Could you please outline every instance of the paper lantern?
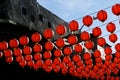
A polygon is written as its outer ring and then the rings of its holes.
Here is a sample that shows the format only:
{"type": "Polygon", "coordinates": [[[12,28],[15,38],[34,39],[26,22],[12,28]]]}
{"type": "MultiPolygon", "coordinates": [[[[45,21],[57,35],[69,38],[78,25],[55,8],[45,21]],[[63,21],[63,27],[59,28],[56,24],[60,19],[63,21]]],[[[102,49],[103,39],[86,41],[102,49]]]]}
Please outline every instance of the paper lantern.
{"type": "Polygon", "coordinates": [[[72,56],[72,60],[76,63],[80,60],[81,60],[81,59],[80,55],[76,54],[72,56]]]}
{"type": "Polygon", "coordinates": [[[99,63],[102,62],[102,58],[100,57],[96,58],[95,57],[95,62],[99,63]]]}
{"type": "Polygon", "coordinates": [[[92,29],[92,33],[95,37],[99,37],[102,33],[101,28],[100,27],[96,27],[92,29]]]}
{"type": "Polygon", "coordinates": [[[89,60],[91,57],[90,53],[86,52],[85,52],[83,56],[84,60],[89,60]]]}
{"type": "Polygon", "coordinates": [[[113,33],[109,35],[109,40],[113,43],[115,43],[116,42],[118,38],[116,34],[113,33]]]}
{"type": "Polygon", "coordinates": [[[108,17],[107,14],[107,12],[103,10],[99,10],[101,11],[98,11],[97,16],[98,20],[102,22],[103,22],[108,19],[106,18],[108,17]]]}
{"type": "Polygon", "coordinates": [[[64,55],[70,55],[72,53],[72,49],[69,47],[65,47],[63,51],[64,55]]]}
{"type": "Polygon", "coordinates": [[[79,67],[83,65],[83,61],[81,60],[80,60],[76,63],[76,67],[77,65],[79,67]]]}
{"type": "Polygon", "coordinates": [[[24,57],[21,55],[16,57],[16,62],[20,62],[24,60],[24,57]]]}
{"type": "Polygon", "coordinates": [[[27,62],[28,61],[32,60],[32,55],[25,55],[24,58],[27,62]]]}
{"type": "Polygon", "coordinates": [[[59,65],[61,63],[61,59],[59,58],[54,58],[53,62],[55,65],[59,65]]]}
{"type": "Polygon", "coordinates": [[[1,43],[0,41],[0,50],[4,50],[8,48],[8,43],[6,41],[2,41],[1,43]]]}
{"type": "Polygon", "coordinates": [[[6,57],[5,59],[8,64],[9,62],[9,64],[13,62],[13,57],[6,57]]]}
{"type": "Polygon", "coordinates": [[[37,60],[35,64],[40,68],[41,68],[43,64],[43,60],[37,60]]]}
{"type": "Polygon", "coordinates": [[[38,53],[42,51],[42,45],[38,44],[35,44],[33,47],[33,49],[34,53],[38,53]]]}
{"type": "Polygon", "coordinates": [[[80,34],[80,36],[81,40],[86,41],[90,39],[90,34],[88,32],[84,31],[80,34]]]}
{"type": "Polygon", "coordinates": [[[22,49],[18,48],[16,48],[13,50],[14,56],[17,56],[15,57],[22,55],[22,49]]]}
{"type": "Polygon", "coordinates": [[[92,64],[92,59],[88,59],[90,60],[85,60],[85,64],[88,65],[92,64]]]}
{"type": "Polygon", "coordinates": [[[52,70],[57,73],[60,71],[60,67],[58,66],[54,66],[56,67],[52,70]]]}
{"type": "Polygon", "coordinates": [[[106,47],[105,49],[104,47],[104,51],[106,55],[108,55],[112,54],[112,49],[110,47],[106,47]]]}
{"type": "Polygon", "coordinates": [[[33,33],[31,36],[32,43],[33,42],[35,42],[36,43],[41,41],[42,37],[40,33],[36,32],[37,33],[33,33]]]}
{"type": "Polygon", "coordinates": [[[48,28],[44,30],[43,33],[44,38],[49,39],[51,39],[54,35],[54,33],[52,29],[48,28]]]}
{"type": "Polygon", "coordinates": [[[118,52],[120,52],[120,43],[117,43],[115,46],[115,50],[118,52]]]}
{"type": "Polygon", "coordinates": [[[113,22],[109,22],[106,26],[106,28],[108,32],[112,33],[116,30],[116,26],[113,22]]]}
{"type": "Polygon", "coordinates": [[[99,50],[95,50],[93,54],[95,58],[97,58],[101,56],[101,52],[99,50]]]}
{"type": "Polygon", "coordinates": [[[120,58],[120,52],[115,52],[115,57],[120,58]]]}
{"type": "Polygon", "coordinates": [[[72,60],[71,59],[69,56],[64,56],[63,58],[63,62],[67,64],[68,63],[72,60]]]}
{"type": "Polygon", "coordinates": [[[120,14],[120,4],[116,4],[114,5],[113,5],[111,9],[112,9],[112,13],[115,15],[119,16],[120,14]]]}
{"type": "Polygon", "coordinates": [[[43,55],[39,53],[35,53],[34,55],[34,59],[35,61],[40,60],[41,60],[42,56],[43,55]]]}
{"type": "Polygon", "coordinates": [[[53,43],[50,41],[49,41],[44,44],[44,48],[48,51],[51,51],[54,47],[53,43]]]}
{"type": "Polygon", "coordinates": [[[89,50],[93,49],[94,45],[94,43],[90,40],[85,42],[85,47],[89,50]]]}
{"type": "Polygon", "coordinates": [[[82,51],[82,46],[80,44],[76,44],[74,47],[75,52],[77,53],[81,53],[82,51]]]}
{"type": "Polygon", "coordinates": [[[105,46],[106,42],[106,40],[102,37],[100,37],[99,39],[98,37],[97,44],[102,47],[103,46],[105,46]]]}
{"type": "Polygon", "coordinates": [[[66,32],[66,27],[62,25],[58,25],[55,30],[57,31],[55,32],[59,35],[64,35],[66,32]]]}
{"type": "Polygon", "coordinates": [[[34,64],[33,65],[33,69],[37,71],[39,68],[39,67],[36,63],[34,64]]]}
{"type": "Polygon", "coordinates": [[[32,53],[32,48],[29,46],[27,46],[23,48],[23,53],[26,55],[28,55],[32,53]]]}
{"type": "Polygon", "coordinates": [[[62,38],[58,38],[56,41],[56,46],[59,48],[63,48],[65,46],[65,42],[62,38]]]}
{"type": "Polygon", "coordinates": [[[27,66],[31,67],[29,68],[33,67],[34,63],[34,62],[35,61],[31,60],[27,62],[27,66]]]}
{"type": "Polygon", "coordinates": [[[4,56],[7,57],[12,57],[12,53],[13,54],[12,50],[8,49],[7,49],[5,50],[4,51],[4,56]]]}
{"type": "Polygon", "coordinates": [[[20,42],[16,39],[12,39],[9,41],[9,45],[11,48],[15,48],[18,47],[19,43],[20,42]]]}
{"type": "Polygon", "coordinates": [[[109,61],[112,59],[112,55],[105,55],[105,59],[109,61]]]}
{"type": "Polygon", "coordinates": [[[45,65],[50,66],[52,65],[52,60],[50,59],[48,59],[44,61],[45,63],[45,65]]]}
{"type": "Polygon", "coordinates": [[[20,62],[19,61],[19,66],[23,68],[26,66],[27,62],[24,60],[20,62]]]}
{"type": "Polygon", "coordinates": [[[88,27],[92,25],[93,21],[92,17],[88,15],[84,16],[86,17],[83,17],[82,21],[84,25],[88,27]]]}
{"type": "Polygon", "coordinates": [[[78,30],[79,25],[77,21],[73,20],[69,23],[69,28],[71,31],[75,31],[78,30]]]}
{"type": "Polygon", "coordinates": [[[43,53],[43,57],[46,59],[50,59],[52,55],[50,51],[46,51],[43,53]]]}
{"type": "Polygon", "coordinates": [[[62,51],[59,49],[55,49],[54,54],[55,57],[61,57],[62,55],[62,51]]]}
{"type": "Polygon", "coordinates": [[[77,43],[78,42],[78,38],[74,35],[70,35],[68,38],[68,43],[70,43],[70,45],[73,45],[77,43]]]}
{"type": "Polygon", "coordinates": [[[29,42],[29,38],[25,35],[21,36],[19,39],[19,43],[22,45],[27,45],[29,42]]]}
{"type": "Polygon", "coordinates": [[[69,67],[70,67],[74,66],[74,62],[72,61],[71,61],[66,65],[69,67]]]}

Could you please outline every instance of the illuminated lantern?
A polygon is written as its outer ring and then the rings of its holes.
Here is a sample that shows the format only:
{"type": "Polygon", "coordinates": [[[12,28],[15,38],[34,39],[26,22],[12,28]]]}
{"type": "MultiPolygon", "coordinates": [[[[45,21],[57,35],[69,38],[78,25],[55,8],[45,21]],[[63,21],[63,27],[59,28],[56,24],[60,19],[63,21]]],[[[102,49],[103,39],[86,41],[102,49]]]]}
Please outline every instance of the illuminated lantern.
{"type": "Polygon", "coordinates": [[[56,33],[59,35],[64,35],[66,31],[66,27],[65,27],[62,25],[58,25],[56,28],[56,33]]]}
{"type": "Polygon", "coordinates": [[[108,17],[107,14],[107,12],[103,10],[99,10],[101,11],[98,11],[97,16],[98,20],[102,22],[103,22],[108,19],[106,18],[108,17]]]}
{"type": "Polygon", "coordinates": [[[90,34],[88,32],[84,31],[80,34],[80,38],[84,41],[86,41],[90,39],[90,34]]]}
{"type": "Polygon", "coordinates": [[[61,59],[59,58],[54,58],[53,62],[55,65],[59,65],[61,63],[61,59]]]}
{"type": "Polygon", "coordinates": [[[15,48],[18,47],[19,43],[20,42],[16,39],[12,39],[9,41],[9,45],[11,48],[15,48]]]}
{"type": "Polygon", "coordinates": [[[116,42],[118,38],[116,34],[113,33],[109,35],[109,40],[114,43],[116,42]]]}
{"type": "Polygon", "coordinates": [[[106,47],[105,49],[104,47],[104,51],[106,55],[110,55],[112,53],[112,49],[110,47],[106,47]]]}
{"type": "Polygon", "coordinates": [[[78,30],[79,25],[77,21],[73,20],[69,23],[69,28],[71,31],[75,31],[78,30]]]}
{"type": "Polygon", "coordinates": [[[116,52],[115,55],[115,57],[120,58],[120,52],[116,52]]]}
{"type": "Polygon", "coordinates": [[[35,64],[39,67],[41,68],[43,64],[43,60],[37,60],[35,64]]]}
{"type": "Polygon", "coordinates": [[[0,52],[0,58],[4,57],[3,56],[3,52],[0,52]]]}
{"type": "Polygon", "coordinates": [[[33,69],[37,70],[36,71],[40,68],[39,67],[36,63],[34,64],[33,65],[33,69]]]}
{"type": "Polygon", "coordinates": [[[115,57],[113,61],[113,63],[117,64],[119,61],[118,57],[115,57]]]}
{"type": "Polygon", "coordinates": [[[88,65],[92,64],[92,59],[88,59],[90,60],[85,60],[85,64],[88,65]]]}
{"type": "Polygon", "coordinates": [[[43,33],[44,38],[49,39],[51,39],[54,35],[54,33],[52,29],[48,28],[44,30],[43,33]]]}
{"type": "Polygon", "coordinates": [[[70,67],[74,66],[74,62],[72,61],[71,61],[66,65],[69,67],[70,67]]]}
{"type": "Polygon", "coordinates": [[[109,61],[112,59],[112,55],[105,55],[105,59],[109,61]]]}
{"type": "Polygon", "coordinates": [[[54,47],[53,43],[50,41],[49,41],[45,43],[44,47],[47,51],[51,51],[54,47]]]}
{"type": "Polygon", "coordinates": [[[115,50],[118,52],[120,52],[120,43],[117,43],[115,46],[115,50]]]}
{"type": "Polygon", "coordinates": [[[63,62],[62,61],[59,65],[61,69],[65,68],[66,66],[67,65],[63,62]]]}
{"type": "Polygon", "coordinates": [[[82,51],[82,46],[80,44],[76,44],[74,47],[75,52],[77,53],[81,53],[82,51]]]}
{"type": "Polygon", "coordinates": [[[29,39],[25,34],[23,37],[22,35],[19,39],[19,43],[22,45],[27,45],[29,43],[29,39]]]}
{"type": "Polygon", "coordinates": [[[52,60],[51,59],[47,59],[46,61],[45,59],[45,65],[50,66],[52,65],[52,60]]]}
{"type": "Polygon", "coordinates": [[[72,45],[77,43],[78,41],[77,37],[74,35],[70,35],[68,38],[68,43],[70,43],[72,45]]]}
{"type": "Polygon", "coordinates": [[[98,37],[97,44],[102,47],[103,46],[105,46],[106,42],[106,40],[102,37],[100,37],[99,39],[98,37]]]}
{"type": "Polygon", "coordinates": [[[59,48],[63,48],[65,46],[65,42],[62,38],[58,38],[56,41],[56,46],[59,48]]]}
{"type": "Polygon", "coordinates": [[[19,61],[19,66],[23,68],[26,66],[27,62],[24,60],[20,62],[19,61]]]}
{"type": "Polygon", "coordinates": [[[105,60],[104,64],[107,66],[108,66],[112,63],[109,61],[105,60]]]}
{"type": "Polygon", "coordinates": [[[7,57],[12,57],[12,53],[13,54],[12,50],[8,49],[7,49],[5,50],[4,51],[4,56],[7,57]]]}
{"type": "Polygon", "coordinates": [[[32,43],[33,42],[35,42],[36,43],[41,41],[42,37],[40,33],[36,32],[37,33],[33,33],[31,36],[32,43]]]}
{"type": "Polygon", "coordinates": [[[35,44],[33,47],[33,49],[34,53],[38,53],[42,51],[42,45],[38,44],[35,44]]]}
{"type": "Polygon", "coordinates": [[[32,48],[29,46],[27,46],[23,48],[23,53],[26,55],[28,55],[32,53],[32,48]]]}
{"type": "Polygon", "coordinates": [[[0,50],[4,50],[8,48],[8,43],[4,41],[3,41],[1,42],[0,43],[0,50]]]}
{"type": "Polygon", "coordinates": [[[70,55],[72,53],[72,49],[69,47],[65,47],[63,51],[64,54],[66,55],[70,55]]]}
{"type": "Polygon", "coordinates": [[[43,55],[39,53],[35,53],[34,56],[34,60],[41,60],[42,56],[43,55]]]}
{"type": "Polygon", "coordinates": [[[25,55],[24,57],[26,61],[28,61],[32,60],[32,55],[25,55]]]}
{"type": "Polygon", "coordinates": [[[63,58],[63,62],[67,64],[68,63],[72,60],[71,59],[69,56],[64,56],[63,58]]]}
{"type": "Polygon", "coordinates": [[[120,14],[120,4],[116,4],[112,6],[112,13],[115,15],[119,16],[120,14]]]}
{"type": "Polygon", "coordinates": [[[31,67],[29,68],[33,67],[34,63],[34,62],[35,61],[31,60],[27,62],[27,66],[31,67]]]}
{"type": "Polygon", "coordinates": [[[73,54],[72,60],[77,63],[80,59],[81,61],[81,59],[80,55],[76,54],[74,56],[73,54]]]}
{"type": "Polygon", "coordinates": [[[52,71],[52,68],[53,67],[49,66],[44,69],[44,70],[49,73],[52,71]]]}
{"type": "Polygon", "coordinates": [[[14,56],[18,56],[22,55],[22,50],[20,48],[16,48],[13,50],[14,56]]]}
{"type": "Polygon", "coordinates": [[[100,27],[96,27],[92,29],[92,33],[95,37],[99,37],[102,33],[101,28],[100,27]]]}
{"type": "Polygon", "coordinates": [[[114,23],[110,22],[106,25],[106,28],[108,32],[113,33],[116,29],[116,25],[114,23]]]}
{"type": "Polygon", "coordinates": [[[82,21],[85,26],[90,27],[88,26],[92,25],[93,21],[92,17],[88,15],[84,17],[83,17],[82,21]]]}
{"type": "Polygon", "coordinates": [[[46,51],[43,53],[43,57],[46,59],[50,59],[52,55],[50,51],[46,51]]]}
{"type": "Polygon", "coordinates": [[[80,60],[76,63],[76,67],[77,65],[78,67],[83,65],[83,61],[81,60],[80,60]]]}
{"type": "Polygon", "coordinates": [[[85,52],[83,56],[84,60],[89,60],[91,58],[91,54],[87,52],[85,52]]]}
{"type": "Polygon", "coordinates": [[[60,67],[59,66],[55,66],[54,70],[53,68],[54,72],[58,73],[60,71],[60,67]]]}
{"type": "Polygon", "coordinates": [[[54,54],[55,57],[61,57],[62,53],[63,52],[59,49],[55,49],[54,54]]]}
{"type": "Polygon", "coordinates": [[[24,60],[24,58],[21,54],[21,56],[17,56],[16,58],[16,62],[20,62],[24,60]]]}
{"type": "Polygon", "coordinates": [[[94,45],[94,43],[93,42],[89,40],[90,41],[86,41],[85,44],[85,46],[88,50],[93,49],[94,45]]]}
{"type": "Polygon", "coordinates": [[[93,54],[95,58],[97,58],[101,56],[101,52],[99,50],[95,50],[93,54]]]}
{"type": "Polygon", "coordinates": [[[6,58],[5,59],[7,63],[12,63],[13,61],[13,57],[8,57],[6,58]]]}

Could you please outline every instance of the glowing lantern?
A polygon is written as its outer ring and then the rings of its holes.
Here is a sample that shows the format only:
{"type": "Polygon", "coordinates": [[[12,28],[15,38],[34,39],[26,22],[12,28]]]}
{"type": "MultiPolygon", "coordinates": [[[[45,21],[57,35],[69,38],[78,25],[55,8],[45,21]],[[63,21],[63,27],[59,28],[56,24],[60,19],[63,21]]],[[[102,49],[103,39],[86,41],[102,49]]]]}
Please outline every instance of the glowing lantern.
{"type": "Polygon", "coordinates": [[[18,47],[19,43],[20,42],[16,39],[12,39],[9,41],[9,45],[11,48],[15,48],[18,47]]]}
{"type": "Polygon", "coordinates": [[[39,67],[36,63],[34,64],[33,65],[33,69],[37,70],[36,71],[40,68],[39,67]]]}
{"type": "Polygon", "coordinates": [[[109,35],[109,40],[114,43],[116,42],[118,38],[116,34],[113,33],[109,35]]]}
{"type": "Polygon", "coordinates": [[[101,28],[97,27],[96,27],[92,29],[92,34],[96,37],[100,36],[102,33],[101,28]]]}
{"type": "Polygon", "coordinates": [[[115,15],[119,16],[120,14],[120,4],[116,4],[112,6],[112,13],[115,15]]]}
{"type": "Polygon", "coordinates": [[[27,62],[24,60],[20,62],[19,61],[19,66],[23,68],[26,66],[27,62]]]}
{"type": "Polygon", "coordinates": [[[91,49],[93,49],[94,45],[94,43],[93,42],[89,40],[90,41],[86,41],[85,43],[85,47],[90,50],[91,49]]]}
{"type": "Polygon", "coordinates": [[[115,46],[115,50],[118,52],[120,52],[120,43],[117,43],[115,46]]]}
{"type": "Polygon", "coordinates": [[[101,52],[99,50],[95,50],[93,54],[95,58],[97,58],[101,56],[101,52]]]}
{"type": "Polygon", "coordinates": [[[27,46],[23,48],[23,53],[26,55],[28,55],[32,53],[32,48],[29,46],[27,46]]]}
{"type": "Polygon", "coordinates": [[[77,21],[73,20],[69,23],[69,28],[71,31],[75,31],[78,30],[79,25],[77,21]]]}
{"type": "Polygon", "coordinates": [[[109,61],[112,59],[112,55],[105,55],[105,59],[109,61]]]}
{"type": "Polygon", "coordinates": [[[74,66],[74,62],[72,61],[71,61],[66,65],[69,67],[70,67],[74,66]]]}
{"type": "Polygon", "coordinates": [[[34,62],[35,61],[31,60],[27,62],[27,66],[31,67],[29,68],[33,67],[34,63],[34,62]]]}
{"type": "Polygon", "coordinates": [[[50,66],[52,65],[52,60],[51,59],[47,59],[46,61],[45,59],[45,65],[50,66]]]}
{"type": "Polygon", "coordinates": [[[26,61],[28,61],[32,60],[32,55],[25,55],[24,57],[26,61]]]}
{"type": "Polygon", "coordinates": [[[72,53],[72,49],[69,47],[65,47],[63,51],[64,54],[66,55],[70,55],[72,53]]]}
{"type": "Polygon", "coordinates": [[[49,73],[52,71],[52,68],[53,67],[49,66],[44,69],[44,70],[49,73]]]}
{"type": "Polygon", "coordinates": [[[88,65],[92,64],[92,59],[88,59],[90,60],[85,60],[85,64],[88,65]]]}
{"type": "Polygon", "coordinates": [[[42,56],[43,55],[39,53],[35,53],[34,56],[34,60],[41,60],[42,56]]]}
{"type": "Polygon", "coordinates": [[[93,21],[92,17],[88,15],[84,17],[83,17],[82,21],[84,25],[90,27],[88,26],[92,25],[93,21]]]}
{"type": "Polygon", "coordinates": [[[56,28],[56,33],[59,35],[64,35],[66,31],[66,27],[65,27],[62,25],[58,25],[56,28]]]}
{"type": "Polygon", "coordinates": [[[32,33],[31,38],[32,42],[35,42],[36,43],[41,41],[42,37],[40,33],[37,32],[33,34],[32,33]]]}
{"type": "Polygon", "coordinates": [[[24,58],[21,54],[21,56],[17,56],[16,58],[16,62],[20,62],[24,60],[24,58]]]}
{"type": "Polygon", "coordinates": [[[99,39],[98,37],[97,44],[102,47],[103,46],[106,44],[106,40],[102,37],[100,37],[99,39]]]}
{"type": "Polygon", "coordinates": [[[23,45],[27,45],[29,43],[29,39],[25,34],[23,37],[22,35],[19,39],[20,44],[23,45]]]}
{"type": "Polygon", "coordinates": [[[0,58],[2,58],[3,57],[3,53],[1,51],[0,53],[0,58]]]}
{"type": "Polygon", "coordinates": [[[54,58],[53,62],[55,65],[59,65],[61,63],[61,59],[59,58],[54,58]]]}
{"type": "Polygon", "coordinates": [[[79,60],[76,64],[78,67],[83,65],[83,61],[81,60],[79,60]]]}
{"type": "Polygon", "coordinates": [[[81,61],[81,59],[80,55],[76,54],[72,57],[72,60],[77,63],[80,59],[81,61]]]}
{"type": "Polygon", "coordinates": [[[47,51],[51,51],[54,47],[53,43],[50,41],[49,41],[45,43],[44,47],[47,51]]]}
{"type": "Polygon", "coordinates": [[[50,59],[52,55],[50,51],[46,51],[43,53],[43,57],[46,59],[50,59]]]}
{"type": "Polygon", "coordinates": [[[59,48],[63,48],[65,46],[65,42],[62,38],[58,38],[56,41],[56,46],[59,48]]]}
{"type": "Polygon", "coordinates": [[[107,21],[107,12],[103,10],[100,10],[99,12],[98,10],[97,17],[99,21],[104,22],[106,19],[107,21]]]}
{"type": "Polygon", "coordinates": [[[108,66],[112,63],[110,61],[106,60],[105,60],[104,64],[107,66],[108,66]]]}
{"type": "Polygon", "coordinates": [[[42,51],[42,45],[38,44],[35,44],[33,47],[33,49],[34,53],[38,53],[42,51]]]}
{"type": "Polygon", "coordinates": [[[37,66],[41,68],[43,64],[43,60],[37,60],[36,63],[37,66]]]}
{"type": "Polygon", "coordinates": [[[62,53],[63,52],[59,49],[56,49],[54,52],[54,56],[57,57],[61,57],[62,53]]]}
{"type": "Polygon", "coordinates": [[[13,61],[13,57],[7,57],[6,60],[7,63],[12,63],[13,61]]]}
{"type": "Polygon", "coordinates": [[[110,55],[112,53],[112,49],[110,47],[106,47],[105,49],[104,47],[104,51],[106,55],[110,55]]]}
{"type": "Polygon", "coordinates": [[[14,56],[20,56],[22,54],[22,50],[20,48],[16,48],[13,50],[14,56]]]}
{"type": "Polygon", "coordinates": [[[71,59],[69,56],[64,56],[63,58],[63,62],[67,64],[68,63],[72,60],[71,59]]]}
{"type": "Polygon", "coordinates": [[[68,38],[68,43],[70,43],[72,45],[78,42],[78,40],[76,36],[74,35],[70,35],[68,38]]]}
{"type": "Polygon", "coordinates": [[[60,71],[60,67],[59,66],[55,66],[54,70],[53,68],[54,72],[58,73],[60,71]]]}
{"type": "Polygon", "coordinates": [[[82,51],[82,46],[80,44],[76,44],[74,47],[75,52],[77,53],[81,53],[82,51]]]}
{"type": "Polygon", "coordinates": [[[114,23],[110,22],[106,25],[106,28],[108,32],[113,33],[116,29],[116,25],[114,23]]]}
{"type": "Polygon", "coordinates": [[[43,33],[44,38],[49,39],[51,39],[54,35],[54,33],[52,29],[48,28],[44,30],[43,33]]]}
{"type": "Polygon", "coordinates": [[[84,60],[89,60],[91,57],[90,53],[86,52],[85,52],[83,56],[84,60]]]}
{"type": "Polygon", "coordinates": [[[120,58],[120,52],[116,52],[115,55],[115,57],[120,58]]]}
{"type": "Polygon", "coordinates": [[[4,41],[2,42],[0,42],[0,50],[4,50],[8,48],[8,43],[4,41]]]}
{"type": "Polygon", "coordinates": [[[88,32],[84,31],[80,34],[80,38],[84,41],[86,41],[90,39],[90,34],[88,32]]]}
{"type": "Polygon", "coordinates": [[[12,57],[12,53],[13,54],[12,50],[8,49],[7,49],[5,50],[4,51],[4,56],[7,57],[12,57]]]}

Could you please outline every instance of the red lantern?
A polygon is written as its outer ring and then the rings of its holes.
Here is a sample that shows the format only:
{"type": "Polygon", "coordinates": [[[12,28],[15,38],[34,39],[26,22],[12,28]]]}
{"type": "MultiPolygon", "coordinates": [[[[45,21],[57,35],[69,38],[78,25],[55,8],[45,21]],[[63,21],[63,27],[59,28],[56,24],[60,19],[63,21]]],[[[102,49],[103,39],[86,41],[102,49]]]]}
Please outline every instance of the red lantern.
{"type": "Polygon", "coordinates": [[[23,68],[25,67],[27,63],[26,62],[24,59],[23,61],[19,62],[19,66],[23,68]]]}
{"type": "Polygon", "coordinates": [[[56,49],[54,52],[54,56],[57,57],[61,57],[62,53],[63,52],[59,49],[56,49]]]}
{"type": "Polygon", "coordinates": [[[42,51],[42,45],[38,44],[35,44],[33,47],[33,49],[34,53],[38,53],[42,51]]]}
{"type": "Polygon", "coordinates": [[[97,58],[101,56],[101,52],[99,50],[95,50],[93,54],[95,58],[97,58]]]}
{"type": "Polygon", "coordinates": [[[84,31],[80,34],[80,38],[84,41],[86,41],[90,39],[90,34],[88,32],[84,31]]]}
{"type": "Polygon", "coordinates": [[[52,71],[52,68],[53,67],[49,66],[44,69],[44,70],[49,73],[52,71]]]}
{"type": "Polygon", "coordinates": [[[54,70],[53,68],[54,72],[58,73],[60,71],[60,67],[59,66],[55,66],[54,70]]]}
{"type": "Polygon", "coordinates": [[[116,42],[118,38],[116,34],[113,33],[109,35],[109,40],[114,43],[116,42]]]}
{"type": "Polygon", "coordinates": [[[27,62],[27,66],[31,67],[29,68],[33,67],[34,63],[34,62],[35,61],[31,60],[27,62]]]}
{"type": "Polygon", "coordinates": [[[35,42],[36,43],[41,41],[42,37],[40,33],[36,32],[37,33],[32,34],[31,38],[32,42],[35,42]]]}
{"type": "Polygon", "coordinates": [[[4,51],[4,56],[7,57],[12,57],[12,53],[13,54],[12,50],[8,49],[7,49],[5,50],[4,51]]]}
{"type": "Polygon", "coordinates": [[[28,61],[32,60],[32,55],[25,55],[24,57],[26,61],[28,61]]]}
{"type": "Polygon", "coordinates": [[[37,60],[35,61],[40,60],[41,60],[42,56],[43,55],[39,53],[35,53],[34,56],[34,60],[37,60]]]}
{"type": "Polygon", "coordinates": [[[22,50],[20,48],[16,48],[13,50],[14,56],[17,56],[15,57],[22,55],[22,50]]]}
{"type": "Polygon", "coordinates": [[[112,59],[112,55],[105,55],[105,59],[109,61],[112,59]]]}
{"type": "Polygon", "coordinates": [[[93,49],[94,45],[94,43],[93,42],[89,40],[90,41],[86,41],[85,43],[85,47],[89,50],[93,49]]]}
{"type": "Polygon", "coordinates": [[[120,52],[116,52],[115,55],[115,57],[120,58],[120,52]]]}
{"type": "Polygon", "coordinates": [[[75,31],[78,30],[79,25],[77,21],[73,20],[69,23],[69,28],[71,31],[75,31]]]}
{"type": "Polygon", "coordinates": [[[72,53],[72,49],[69,47],[65,47],[63,51],[65,55],[70,55],[72,53]]]}
{"type": "Polygon", "coordinates": [[[3,52],[0,52],[0,58],[2,58],[3,54],[3,52]]]}
{"type": "Polygon", "coordinates": [[[77,63],[80,59],[81,61],[81,59],[80,55],[76,54],[72,57],[72,60],[77,63]]]}
{"type": "Polygon", "coordinates": [[[50,51],[46,51],[43,53],[43,57],[46,59],[50,59],[52,55],[50,51]]]}
{"type": "Polygon", "coordinates": [[[19,43],[20,42],[16,39],[11,39],[9,42],[9,44],[11,48],[14,48],[18,47],[19,43]]]}
{"type": "Polygon", "coordinates": [[[20,62],[24,60],[24,58],[21,54],[21,56],[17,56],[16,58],[16,62],[20,62]]]}
{"type": "Polygon", "coordinates": [[[104,47],[104,51],[106,55],[108,55],[112,54],[112,49],[110,47],[106,47],[105,49],[104,47]]]}
{"type": "Polygon", "coordinates": [[[95,37],[99,37],[102,33],[101,28],[100,27],[96,27],[92,29],[92,33],[95,37]]]}
{"type": "Polygon", "coordinates": [[[77,53],[81,53],[82,51],[82,46],[80,44],[76,44],[74,47],[75,52],[77,53]]]}
{"type": "Polygon", "coordinates": [[[99,21],[104,22],[106,19],[107,21],[107,12],[103,10],[100,10],[99,12],[98,10],[97,17],[99,21]]]}
{"type": "Polygon", "coordinates": [[[90,53],[86,52],[85,52],[83,56],[84,60],[89,60],[91,57],[90,53]]]}
{"type": "Polygon", "coordinates": [[[90,60],[85,60],[85,64],[88,65],[92,64],[92,59],[88,59],[90,60]]]}
{"type": "Polygon", "coordinates": [[[41,68],[43,64],[43,60],[37,60],[36,63],[37,66],[41,68]]]}
{"type": "Polygon", "coordinates": [[[25,34],[23,37],[22,35],[19,39],[20,44],[23,45],[27,45],[29,43],[29,39],[25,34]]]}
{"type": "Polygon", "coordinates": [[[100,57],[96,58],[95,57],[95,62],[99,63],[102,62],[102,58],[100,57]]]}
{"type": "Polygon", "coordinates": [[[51,51],[54,47],[53,43],[50,41],[49,41],[45,43],[44,47],[47,51],[51,51]]]}
{"type": "Polygon", "coordinates": [[[33,69],[37,70],[36,71],[40,68],[39,67],[36,63],[34,64],[33,65],[33,69]]]}
{"type": "Polygon", "coordinates": [[[72,60],[71,59],[69,56],[64,56],[63,58],[63,62],[67,64],[68,63],[72,60]]]}
{"type": "Polygon", "coordinates": [[[32,48],[29,46],[27,46],[23,48],[23,53],[26,55],[28,55],[32,53],[32,48]]]}
{"type": "Polygon", "coordinates": [[[77,43],[78,41],[77,37],[74,35],[70,35],[68,38],[68,43],[70,43],[72,45],[77,43]]]}
{"type": "Polygon", "coordinates": [[[81,67],[83,65],[83,61],[81,60],[80,60],[76,63],[76,66],[80,67],[79,66],[81,67]]]}
{"type": "Polygon", "coordinates": [[[100,37],[99,39],[98,37],[97,44],[102,47],[103,46],[105,46],[106,42],[106,40],[102,37],[100,37]]]}
{"type": "Polygon", "coordinates": [[[44,30],[43,33],[44,38],[49,39],[51,39],[54,35],[54,33],[52,29],[48,28],[44,30]]]}
{"type": "Polygon", "coordinates": [[[72,61],[71,61],[66,65],[69,67],[73,67],[74,66],[74,62],[72,61]]]}
{"type": "Polygon", "coordinates": [[[83,17],[82,21],[85,26],[90,27],[88,26],[92,25],[93,21],[92,17],[88,15],[84,17],[83,17]]]}
{"type": "Polygon", "coordinates": [[[8,63],[12,63],[13,61],[13,57],[6,57],[6,62],[8,63]]]}
{"type": "Polygon", "coordinates": [[[2,42],[0,42],[0,50],[4,50],[8,48],[8,43],[4,41],[2,42]]]}
{"type": "Polygon", "coordinates": [[[64,35],[66,31],[66,27],[65,27],[62,25],[58,25],[56,28],[56,33],[59,35],[64,35]]]}
{"type": "Polygon", "coordinates": [[[58,38],[56,41],[56,46],[59,48],[63,48],[65,46],[65,42],[62,38],[58,38]]]}
{"type": "Polygon", "coordinates": [[[50,66],[52,65],[52,60],[51,59],[47,59],[46,61],[45,59],[45,65],[50,66]]]}
{"type": "Polygon", "coordinates": [[[112,63],[109,61],[105,60],[104,64],[107,66],[108,66],[112,63]]]}
{"type": "Polygon", "coordinates": [[[59,65],[61,63],[61,59],[59,58],[54,58],[53,62],[55,65],[59,65]]]}
{"type": "Polygon", "coordinates": [[[115,50],[118,52],[120,52],[120,43],[117,43],[115,46],[115,50]]]}
{"type": "Polygon", "coordinates": [[[115,15],[119,16],[120,14],[120,4],[116,4],[112,6],[112,13],[115,15]]]}
{"type": "Polygon", "coordinates": [[[106,25],[106,28],[108,32],[113,33],[116,29],[116,25],[114,23],[110,22],[106,25]]]}

